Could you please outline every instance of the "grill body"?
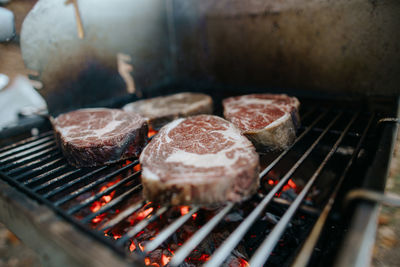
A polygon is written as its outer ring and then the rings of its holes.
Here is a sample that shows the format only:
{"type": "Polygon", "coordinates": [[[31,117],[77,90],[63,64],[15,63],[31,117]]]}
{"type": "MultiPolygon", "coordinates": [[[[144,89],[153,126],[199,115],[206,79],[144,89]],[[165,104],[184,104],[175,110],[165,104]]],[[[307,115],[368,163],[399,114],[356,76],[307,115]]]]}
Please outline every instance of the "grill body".
{"type": "Polygon", "coordinates": [[[396,0],[374,1],[361,0],[319,1],[299,1],[249,0],[245,4],[238,0],[204,1],[171,0],[131,1],[96,1],[97,9],[93,10],[93,3],[88,1],[79,5],[86,26],[84,39],[77,39],[75,17],[71,15],[73,6],[46,0],[40,0],[24,22],[21,37],[21,47],[25,65],[35,73],[31,78],[41,81],[42,87],[39,91],[47,100],[50,113],[55,114],[85,106],[91,106],[95,102],[132,91],[139,95],[148,91],[155,94],[160,85],[176,80],[205,81],[232,86],[253,87],[283,87],[329,93],[333,92],[387,95],[397,95],[400,84],[400,51],[400,34],[398,30],[400,6],[396,0]],[[110,23],[103,23],[106,12],[110,23]],[[57,24],[52,23],[57,18],[57,24]]]}
{"type": "MultiPolygon", "coordinates": [[[[377,215],[377,204],[363,202],[343,208],[343,198],[350,189],[362,187],[383,191],[396,127],[393,123],[378,123],[380,118],[397,116],[398,102],[390,98],[369,98],[362,101],[330,97],[317,99],[298,95],[302,104],[301,115],[302,127],[298,132],[295,144],[284,151],[272,154],[260,151],[262,166],[260,177],[263,187],[254,198],[243,204],[228,203],[219,209],[211,211],[194,206],[187,209],[187,213],[177,214],[176,207],[153,206],[141,198],[140,172],[137,160],[96,168],[77,169],[68,165],[55,144],[53,133],[47,124],[41,126],[39,135],[18,140],[0,149],[0,173],[2,178],[0,196],[1,209],[0,218],[7,226],[41,254],[49,265],[62,264],[81,266],[106,266],[143,265],[154,251],[170,248],[182,228],[195,225],[200,227],[174,249],[171,264],[181,263],[188,259],[195,248],[201,247],[206,238],[223,227],[235,227],[208,256],[208,266],[225,264],[239,247],[252,247],[252,251],[246,251],[248,261],[256,266],[266,261],[271,265],[287,265],[294,262],[298,255],[306,255],[308,264],[323,266],[331,264],[340,247],[341,239],[345,240],[344,252],[339,252],[338,263],[350,255],[346,252],[349,241],[356,254],[364,255],[369,248],[365,240],[370,241],[375,231],[366,231],[364,236],[355,241],[351,236],[370,224],[377,215]],[[314,236],[310,235],[322,213],[329,204],[331,198],[334,202],[312,247],[310,253],[302,245],[314,236]],[[275,216],[271,227],[259,237],[257,242],[251,241],[252,232],[257,231],[257,225],[267,218],[267,222],[271,224],[271,219],[268,214],[275,216]],[[281,197],[286,186],[290,185],[290,181],[299,182],[299,190],[291,199],[281,197]],[[137,235],[159,224],[159,229],[154,237],[143,240],[137,235]],[[238,210],[243,210],[242,218],[233,224],[228,221],[236,215],[238,210]],[[144,217],[130,225],[125,225],[132,214],[144,217]],[[371,219],[362,221],[365,225],[349,223],[353,220],[358,222],[361,215],[371,219]],[[309,223],[302,229],[298,222],[304,215],[309,223]],[[270,179],[277,179],[272,187],[265,187],[270,179]],[[203,218],[200,224],[194,222],[194,216],[203,218]],[[139,242],[145,247],[131,251],[132,246],[139,247],[139,242]],[[288,240],[281,249],[280,240],[288,240]],[[343,229],[348,229],[349,233],[344,237],[343,229]],[[243,244],[243,240],[251,240],[250,244],[243,244]],[[310,196],[319,191],[319,195],[314,198],[310,196]],[[381,158],[388,159],[382,163],[381,158]]],[[[216,104],[216,114],[221,115],[221,98],[243,92],[214,89],[200,89],[194,86],[191,91],[201,91],[212,95],[216,104]]],[[[179,91],[179,87],[187,89],[187,84],[179,86],[175,84],[157,90],[161,94],[179,91]]]]}

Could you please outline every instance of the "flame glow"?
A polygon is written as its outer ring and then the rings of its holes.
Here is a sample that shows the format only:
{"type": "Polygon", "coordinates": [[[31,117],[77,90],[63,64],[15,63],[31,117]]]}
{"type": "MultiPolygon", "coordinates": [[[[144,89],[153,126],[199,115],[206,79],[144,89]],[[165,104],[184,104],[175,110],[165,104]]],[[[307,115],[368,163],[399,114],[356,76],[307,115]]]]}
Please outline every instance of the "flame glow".
{"type": "Polygon", "coordinates": [[[182,216],[188,213],[189,211],[189,206],[183,206],[180,208],[181,214],[182,216]]]}
{"type": "Polygon", "coordinates": [[[250,266],[248,262],[245,260],[241,258],[238,259],[240,264],[239,266],[242,267],[246,267],[250,266]]]}
{"type": "Polygon", "coordinates": [[[141,212],[139,212],[136,218],[136,220],[142,220],[148,216],[154,209],[152,206],[151,208],[149,208],[141,212]]]}
{"type": "Polygon", "coordinates": [[[144,246],[143,246],[139,243],[138,245],[141,251],[144,251],[144,246]]]}
{"type": "Polygon", "coordinates": [[[162,254],[161,262],[162,266],[164,266],[168,264],[171,258],[172,257],[165,256],[167,255],[162,254]]]}
{"type": "Polygon", "coordinates": [[[135,172],[137,172],[141,170],[141,166],[142,165],[138,164],[136,165],[135,165],[133,169],[134,169],[135,172]]]}
{"type": "Polygon", "coordinates": [[[290,179],[288,182],[288,185],[293,188],[296,188],[297,187],[295,183],[293,182],[294,181],[290,179]]]}
{"type": "Polygon", "coordinates": [[[297,186],[292,179],[289,179],[288,184],[283,187],[282,190],[283,191],[285,191],[291,189],[296,189],[297,187],[297,186]]]}
{"type": "Polygon", "coordinates": [[[132,242],[129,247],[129,249],[132,253],[135,249],[136,251],[136,246],[134,242],[132,240],[132,242]]]}
{"type": "Polygon", "coordinates": [[[115,234],[114,236],[113,234],[113,238],[116,240],[122,237],[123,236],[119,234],[115,234]]]}
{"type": "MultiPolygon", "coordinates": [[[[115,194],[115,190],[110,193],[110,194],[102,196],[98,201],[94,201],[90,207],[91,212],[95,213],[96,212],[100,210],[102,206],[103,206],[111,201],[115,194]]],[[[104,185],[99,189],[98,193],[104,192],[106,190],[110,187],[117,183],[121,180],[121,177],[118,177],[118,178],[114,180],[109,182],[105,185],[104,185]]],[[[104,219],[106,214],[101,214],[92,219],[92,223],[96,224],[100,222],[104,219]]]]}
{"type": "Polygon", "coordinates": [[[125,163],[122,164],[122,167],[126,166],[132,163],[132,161],[128,160],[126,160],[125,163]]]}
{"type": "Polygon", "coordinates": [[[96,224],[97,223],[101,222],[104,218],[106,215],[107,214],[101,214],[92,219],[92,222],[96,224]]]}

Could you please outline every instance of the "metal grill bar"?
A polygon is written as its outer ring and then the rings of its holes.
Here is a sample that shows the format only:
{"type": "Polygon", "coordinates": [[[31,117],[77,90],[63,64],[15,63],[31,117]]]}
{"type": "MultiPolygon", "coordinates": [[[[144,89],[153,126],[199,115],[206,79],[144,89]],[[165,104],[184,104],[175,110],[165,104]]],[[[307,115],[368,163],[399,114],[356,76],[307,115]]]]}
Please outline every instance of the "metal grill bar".
{"type": "Polygon", "coordinates": [[[208,235],[225,216],[234,206],[234,203],[229,203],[209,221],[192,236],[175,254],[170,263],[172,266],[176,266],[182,263],[185,259],[198,244],[208,235]]]}
{"type": "Polygon", "coordinates": [[[37,167],[41,167],[42,165],[58,156],[62,154],[58,151],[55,151],[55,152],[44,155],[42,158],[31,161],[31,162],[13,169],[7,171],[7,175],[19,175],[19,174],[30,170],[37,167]]]}
{"type": "Polygon", "coordinates": [[[132,193],[137,191],[141,189],[142,187],[142,185],[140,184],[130,189],[119,196],[111,200],[110,202],[103,206],[96,212],[89,215],[83,219],[82,218],[81,222],[86,223],[90,222],[91,220],[101,214],[106,212],[110,209],[117,205],[128,198],[132,193]]]}
{"type": "Polygon", "coordinates": [[[85,180],[88,178],[92,177],[96,174],[108,168],[108,166],[104,166],[94,170],[84,175],[73,180],[69,181],[65,184],[59,187],[55,188],[51,191],[43,195],[44,198],[48,198],[53,196],[71,187],[72,186],[85,180]]]}
{"type": "MultiPolygon", "coordinates": [[[[64,159],[65,158],[61,157],[44,164],[43,165],[43,160],[42,163],[40,166],[36,167],[29,166],[29,170],[24,171],[19,169],[15,169],[8,172],[7,171],[7,175],[14,175],[17,173],[21,173],[20,175],[14,176],[15,177],[13,178],[18,180],[24,177],[29,176],[33,176],[39,174],[41,171],[49,169],[52,166],[64,160],[64,159]]],[[[25,168],[28,169],[28,167],[25,168]]]]}
{"type": "Polygon", "coordinates": [[[22,145],[24,145],[37,140],[54,134],[54,132],[52,131],[48,131],[36,136],[35,136],[28,138],[22,140],[18,142],[16,142],[8,146],[7,146],[0,148],[0,153],[2,153],[6,151],[22,145]]]}
{"type": "Polygon", "coordinates": [[[324,117],[328,114],[329,110],[327,110],[317,117],[317,119],[308,127],[306,129],[300,136],[296,138],[294,142],[277,157],[273,162],[260,173],[259,177],[261,178],[263,177],[270,172],[273,167],[293,148],[306,134],[310,132],[317,123],[320,122],[323,117],[324,117]]]}
{"type": "Polygon", "coordinates": [[[86,199],[80,203],[81,204],[76,205],[67,211],[68,214],[73,214],[77,212],[81,209],[85,207],[104,196],[109,194],[113,191],[117,189],[118,187],[131,181],[135,178],[140,174],[140,172],[136,172],[114,184],[103,191],[96,194],[86,199]]]}
{"type": "MultiPolygon", "coordinates": [[[[358,137],[356,138],[360,137],[360,134],[356,132],[350,132],[346,135],[353,137],[358,137]]],[[[343,132],[336,130],[330,130],[329,133],[331,134],[338,135],[339,135],[343,132]]],[[[314,128],[313,131],[317,132],[321,132],[325,129],[318,128],[314,128]]]]}
{"type": "Polygon", "coordinates": [[[306,196],[319,175],[327,163],[334,154],[347,133],[357,117],[360,113],[355,113],[340,136],[337,140],[332,148],[314,173],[301,192],[277,224],[272,231],[259,247],[253,256],[250,261],[250,265],[257,266],[262,266],[269,257],[272,251],[276,245],[291,219],[294,215],[303,200],[306,196]]]}
{"type": "Polygon", "coordinates": [[[286,184],[290,177],[305,160],[319,143],[329,130],[344,112],[340,112],[328,125],[325,129],[303,155],[292,167],[280,181],[272,189],[263,199],[251,213],[246,218],[239,226],[229,237],[217,250],[206,264],[205,266],[211,267],[214,266],[220,266],[229,254],[233,249],[240,241],[245,234],[261,213],[284,184],[286,184]]]}
{"type": "MultiPolygon", "coordinates": [[[[329,109],[321,114],[312,122],[310,126],[306,127],[302,134],[296,138],[292,145],[291,145],[286,149],[272,162],[259,174],[259,179],[261,179],[270,172],[273,167],[307,134],[311,131],[318,122],[329,113],[329,109]]],[[[221,210],[220,213],[215,215],[215,221],[211,220],[203,226],[204,230],[202,231],[198,231],[188,240],[190,247],[199,245],[202,240],[212,231],[215,226],[211,227],[212,225],[216,225],[224,218],[221,213],[228,213],[232,209],[234,205],[228,205],[229,208],[225,211],[225,209],[221,210]]],[[[178,251],[172,259],[171,264],[179,265],[183,260],[185,258],[189,255],[192,249],[186,248],[186,242],[178,251]],[[179,255],[180,259],[178,260],[174,260],[177,254],[179,255]]],[[[311,111],[307,114],[309,115],[313,112],[311,111]]]]}
{"type": "Polygon", "coordinates": [[[53,140],[51,140],[39,145],[11,155],[6,156],[5,158],[1,159],[1,163],[5,164],[11,162],[13,162],[17,160],[33,154],[36,152],[41,150],[55,145],[55,141],[53,140]]]}
{"type": "Polygon", "coordinates": [[[15,168],[30,162],[34,160],[41,159],[47,154],[51,152],[56,151],[58,152],[58,148],[55,146],[51,147],[51,148],[43,150],[39,152],[23,158],[21,159],[6,165],[0,167],[0,171],[7,171],[11,169],[15,168]]]}
{"type": "Polygon", "coordinates": [[[130,215],[143,207],[145,203],[145,201],[141,201],[132,205],[131,205],[124,210],[119,213],[118,214],[118,215],[109,221],[99,227],[98,226],[100,232],[104,232],[109,229],[116,226],[119,223],[123,220],[130,216],[130,215]]]}
{"type": "Polygon", "coordinates": [[[14,155],[15,155],[20,152],[25,151],[32,148],[45,143],[49,141],[54,141],[54,138],[51,136],[49,136],[24,145],[16,147],[7,151],[0,153],[0,160],[4,160],[7,156],[14,155]]]}
{"type": "MultiPolygon", "coordinates": [[[[56,213],[60,215],[69,222],[77,226],[88,234],[100,241],[104,243],[110,247],[114,247],[110,240],[104,239],[104,235],[97,232],[87,227],[86,227],[82,224],[76,219],[70,216],[67,216],[60,208],[56,207],[53,203],[46,199],[42,198],[38,194],[33,192],[27,187],[23,186],[19,183],[0,172],[6,180],[7,181],[11,184],[15,186],[23,192],[28,194],[29,196],[37,199],[49,207],[51,207],[56,213]]],[[[121,251],[117,249],[115,251],[120,253],[121,251]]]]}
{"type": "Polygon", "coordinates": [[[124,171],[128,169],[133,167],[138,164],[138,160],[137,160],[133,162],[103,177],[102,177],[91,183],[82,187],[66,196],[54,202],[54,206],[59,206],[70,200],[83,193],[88,191],[96,186],[113,178],[124,171]]]}
{"type": "Polygon", "coordinates": [[[35,177],[22,182],[23,185],[26,186],[30,184],[39,182],[46,179],[46,178],[50,176],[50,177],[60,172],[61,171],[65,170],[65,171],[69,168],[70,168],[68,164],[64,164],[62,165],[57,167],[51,170],[39,175],[35,177]]]}
{"type": "MultiPolygon", "coordinates": [[[[321,211],[317,208],[307,205],[304,204],[300,206],[299,209],[301,212],[315,216],[317,216],[319,215],[321,211]]],[[[272,200],[272,202],[288,207],[292,204],[292,201],[290,201],[286,199],[278,197],[274,197],[272,200]]]]}
{"type": "Polygon", "coordinates": [[[297,267],[306,266],[311,257],[315,246],[320,236],[321,232],[335,201],[340,188],[349,170],[357,156],[359,152],[373,121],[375,114],[373,114],[370,118],[368,122],[354,151],[351,158],[347,164],[339,179],[338,183],[336,185],[334,190],[331,194],[327,203],[322,211],[313,228],[292,266],[297,267]]]}
{"type": "Polygon", "coordinates": [[[168,210],[168,207],[164,206],[164,207],[159,208],[153,216],[149,215],[144,219],[137,224],[122,237],[121,238],[117,240],[116,245],[118,246],[122,246],[131,238],[144,229],[152,222],[168,210]]]}
{"type": "MultiPolygon", "coordinates": [[[[55,165],[60,162],[63,161],[63,158],[58,158],[58,159],[51,161],[48,163],[42,165],[42,166],[34,168],[19,175],[15,176],[14,175],[14,179],[20,181],[24,178],[28,176],[31,177],[35,177],[41,175],[42,175],[46,174],[41,172],[45,171],[49,171],[53,170],[50,168],[55,166],[52,165],[55,165]]],[[[54,168],[53,169],[64,166],[64,167],[68,165],[64,163],[63,165],[58,166],[54,168]]],[[[7,174],[9,175],[12,173],[10,172],[7,174]]]]}
{"type": "Polygon", "coordinates": [[[176,220],[170,225],[159,233],[156,238],[151,241],[145,246],[145,252],[147,253],[152,251],[155,249],[165,241],[175,232],[188,220],[190,219],[193,214],[199,210],[199,207],[195,206],[193,206],[189,212],[176,220]]]}
{"type": "Polygon", "coordinates": [[[66,179],[68,179],[72,176],[82,172],[82,169],[76,169],[65,173],[41,184],[37,186],[32,189],[35,192],[39,192],[37,191],[43,190],[51,186],[55,183],[58,183],[66,179]]]}

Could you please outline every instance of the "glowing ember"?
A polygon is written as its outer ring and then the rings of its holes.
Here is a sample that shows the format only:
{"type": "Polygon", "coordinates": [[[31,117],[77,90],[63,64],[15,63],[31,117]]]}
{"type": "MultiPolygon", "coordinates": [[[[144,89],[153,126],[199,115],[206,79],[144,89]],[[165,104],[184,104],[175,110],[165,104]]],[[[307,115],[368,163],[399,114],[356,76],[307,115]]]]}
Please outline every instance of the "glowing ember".
{"type": "Polygon", "coordinates": [[[296,189],[297,187],[297,186],[292,179],[289,179],[288,184],[283,187],[282,190],[283,191],[284,191],[288,190],[292,188],[292,189],[296,189]]]}
{"type": "Polygon", "coordinates": [[[154,262],[152,263],[150,259],[151,258],[146,257],[145,260],[145,265],[148,266],[160,267],[160,265],[158,263],[154,262]]]}
{"type": "MultiPolygon", "coordinates": [[[[91,212],[95,213],[96,212],[100,210],[100,208],[111,201],[115,194],[115,190],[109,194],[101,197],[100,200],[96,201],[94,201],[90,207],[91,212]]],[[[113,181],[109,182],[105,185],[100,188],[98,192],[102,192],[106,190],[106,189],[119,182],[122,179],[119,177],[113,181]]],[[[104,219],[106,214],[102,214],[92,219],[92,223],[96,224],[100,222],[104,219]]]]}
{"type": "MultiPolygon", "coordinates": [[[[162,267],[169,266],[175,251],[202,225],[205,218],[200,211],[191,215],[198,220],[190,220],[191,224],[176,233],[173,241],[160,247],[145,255],[144,264],[147,266],[155,266],[162,267]]],[[[213,245],[218,246],[227,234],[222,233],[218,233],[213,235],[200,247],[194,250],[185,260],[184,266],[200,266],[210,259],[213,250],[213,245]]],[[[135,235],[127,245],[126,249],[132,253],[139,253],[145,251],[146,243],[154,239],[162,229],[164,224],[161,225],[156,223],[150,223],[148,227],[135,235]]],[[[143,208],[138,211],[133,213],[130,217],[125,220],[127,224],[135,225],[141,220],[150,216],[160,207],[152,203],[147,203],[143,208]]],[[[233,267],[245,267],[249,266],[246,260],[247,255],[240,253],[232,255],[227,261],[226,266],[233,267]]],[[[170,210],[171,214],[159,217],[169,223],[174,220],[176,216],[181,216],[187,214],[190,210],[190,206],[179,206],[170,210]]],[[[125,224],[122,231],[114,232],[109,232],[106,234],[116,240],[115,234],[119,237],[125,233],[127,229],[125,224]]]]}
{"type": "Polygon", "coordinates": [[[171,258],[172,257],[165,256],[167,255],[162,254],[161,262],[162,266],[164,266],[168,264],[171,258]]]}
{"type": "Polygon", "coordinates": [[[96,217],[91,221],[94,223],[98,223],[103,219],[98,216],[96,217]]]}
{"type": "Polygon", "coordinates": [[[280,177],[280,175],[275,172],[272,169],[269,173],[268,177],[266,178],[266,182],[269,186],[273,186],[277,184],[278,184],[280,177]]]}
{"type": "Polygon", "coordinates": [[[290,179],[288,182],[288,185],[293,188],[296,188],[297,187],[295,183],[290,179]]]}
{"type": "Polygon", "coordinates": [[[135,249],[136,251],[136,246],[134,242],[132,240],[132,242],[129,247],[129,249],[132,253],[135,249]]]}
{"type": "Polygon", "coordinates": [[[151,208],[149,208],[141,212],[139,212],[136,218],[136,220],[141,220],[147,217],[154,209],[152,206],[151,208]]]}
{"type": "Polygon", "coordinates": [[[142,165],[138,164],[136,165],[135,165],[133,169],[134,169],[135,173],[136,172],[141,170],[141,166],[142,165]]]}
{"type": "Polygon", "coordinates": [[[101,207],[102,206],[100,201],[95,201],[91,206],[90,208],[93,213],[98,211],[101,207]]]}
{"type": "MultiPolygon", "coordinates": [[[[169,252],[173,255],[174,255],[174,252],[169,248],[167,248],[169,252]]],[[[182,244],[181,242],[180,247],[182,244]]]]}
{"type": "Polygon", "coordinates": [[[210,255],[206,254],[202,254],[200,257],[196,258],[189,258],[186,260],[194,261],[198,261],[203,262],[207,261],[210,257],[210,255]]]}
{"type": "Polygon", "coordinates": [[[128,165],[132,163],[132,161],[128,160],[126,160],[125,163],[122,164],[123,167],[128,165]]]}
{"type": "Polygon", "coordinates": [[[117,183],[122,179],[120,178],[117,179],[113,181],[111,181],[105,185],[100,188],[99,192],[103,192],[104,191],[108,188],[117,183]]]}
{"type": "Polygon", "coordinates": [[[188,213],[189,211],[189,206],[183,206],[180,208],[181,214],[182,216],[188,213]]]}
{"type": "Polygon", "coordinates": [[[158,132],[156,131],[150,127],[149,126],[148,134],[148,138],[152,137],[153,136],[158,132]]]}
{"type": "Polygon", "coordinates": [[[105,218],[106,214],[101,214],[92,219],[92,222],[96,224],[100,222],[105,218]]]}
{"type": "Polygon", "coordinates": [[[139,243],[138,245],[141,251],[144,251],[144,246],[143,246],[139,243]]]}
{"type": "Polygon", "coordinates": [[[106,195],[108,196],[103,196],[103,200],[107,203],[111,201],[112,197],[111,195],[106,195]]]}
{"type": "Polygon", "coordinates": [[[114,236],[113,234],[113,238],[116,240],[122,237],[123,236],[119,234],[115,234],[114,236]]]}
{"type": "Polygon", "coordinates": [[[237,259],[239,260],[240,266],[241,267],[245,267],[249,266],[249,263],[245,260],[241,258],[237,259]]]}

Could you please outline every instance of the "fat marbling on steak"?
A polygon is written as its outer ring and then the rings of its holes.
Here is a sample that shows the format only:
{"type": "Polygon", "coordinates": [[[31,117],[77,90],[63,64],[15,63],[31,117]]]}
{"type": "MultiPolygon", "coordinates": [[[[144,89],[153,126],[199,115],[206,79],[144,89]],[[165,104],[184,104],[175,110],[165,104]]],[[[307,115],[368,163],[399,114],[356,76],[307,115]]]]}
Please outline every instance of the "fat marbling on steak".
{"type": "Polygon", "coordinates": [[[283,149],[289,146],[294,140],[296,135],[296,131],[300,123],[300,119],[298,111],[300,103],[296,97],[291,97],[284,94],[253,94],[227,98],[223,100],[224,113],[224,117],[235,125],[256,145],[260,145],[265,146],[271,149],[283,149]]]}
{"type": "Polygon", "coordinates": [[[193,204],[208,205],[222,203],[228,201],[236,202],[246,199],[255,192],[259,184],[258,174],[259,170],[259,158],[252,143],[240,133],[238,129],[231,123],[219,117],[211,115],[199,115],[184,119],[180,118],[164,126],[160,131],[143,151],[140,157],[142,169],[142,176],[143,192],[146,199],[161,203],[171,203],[172,205],[193,204]]]}
{"type": "Polygon", "coordinates": [[[95,108],[93,109],[82,109],[63,114],[51,119],[52,124],[55,131],[57,144],[61,147],[63,154],[71,165],[78,167],[90,167],[113,163],[125,159],[138,156],[147,141],[148,126],[144,118],[137,114],[129,113],[117,109],[95,108]]]}
{"type": "Polygon", "coordinates": [[[202,114],[211,114],[213,110],[213,102],[211,97],[205,94],[185,92],[171,95],[152,98],[138,101],[127,104],[123,108],[125,111],[138,113],[148,119],[149,126],[155,130],[159,130],[163,126],[169,122],[177,118],[185,117],[202,114]]]}

